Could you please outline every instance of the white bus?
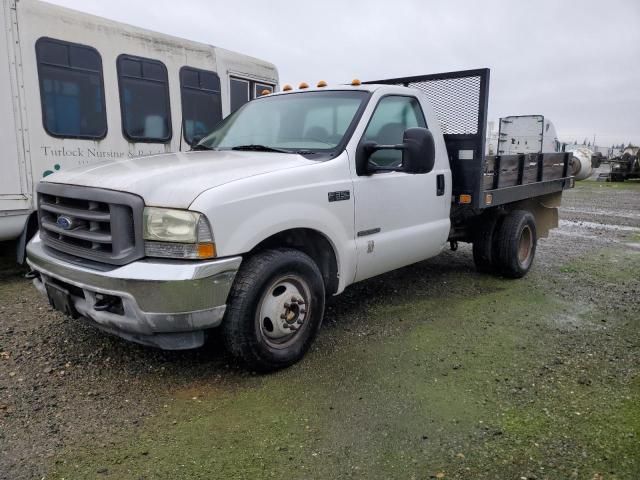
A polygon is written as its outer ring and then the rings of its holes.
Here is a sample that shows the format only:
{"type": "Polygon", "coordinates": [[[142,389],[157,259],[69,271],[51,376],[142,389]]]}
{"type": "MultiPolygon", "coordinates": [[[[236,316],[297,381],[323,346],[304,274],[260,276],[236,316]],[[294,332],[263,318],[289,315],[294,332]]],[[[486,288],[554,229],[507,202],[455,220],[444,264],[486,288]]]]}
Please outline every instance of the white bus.
{"type": "Polygon", "coordinates": [[[34,0],[0,0],[0,17],[4,24],[0,39],[0,144],[2,148],[0,183],[0,240],[18,239],[18,260],[22,261],[25,242],[37,228],[34,190],[38,180],[53,172],[102,161],[127,158],[170,151],[187,150],[225,116],[256,96],[277,90],[278,71],[271,63],[216,47],[157,33],[34,0]]]}

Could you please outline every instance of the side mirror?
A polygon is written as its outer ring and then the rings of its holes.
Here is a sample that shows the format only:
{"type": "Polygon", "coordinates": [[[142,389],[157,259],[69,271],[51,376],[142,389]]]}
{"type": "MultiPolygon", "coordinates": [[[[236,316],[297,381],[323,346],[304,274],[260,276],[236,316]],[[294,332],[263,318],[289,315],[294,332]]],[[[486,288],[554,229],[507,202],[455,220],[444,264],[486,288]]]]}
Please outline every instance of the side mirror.
{"type": "Polygon", "coordinates": [[[435,144],[433,136],[431,132],[425,128],[416,127],[405,130],[403,137],[403,143],[405,147],[403,150],[403,171],[410,173],[428,173],[433,170],[435,162],[435,144]]]}
{"type": "Polygon", "coordinates": [[[405,130],[403,137],[403,143],[395,145],[381,145],[371,141],[363,142],[359,145],[356,154],[356,171],[357,175],[369,175],[377,172],[400,171],[413,174],[428,173],[434,168],[435,158],[435,145],[433,136],[431,132],[425,128],[416,127],[405,130]],[[372,154],[379,150],[402,150],[402,165],[392,167],[375,165],[369,161],[372,154]]]}

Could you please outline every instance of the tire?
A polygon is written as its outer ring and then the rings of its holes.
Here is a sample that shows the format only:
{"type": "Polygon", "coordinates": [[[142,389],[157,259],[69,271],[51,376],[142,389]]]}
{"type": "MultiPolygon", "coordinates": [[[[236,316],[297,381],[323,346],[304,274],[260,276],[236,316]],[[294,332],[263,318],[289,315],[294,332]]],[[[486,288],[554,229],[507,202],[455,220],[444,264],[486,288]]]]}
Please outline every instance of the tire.
{"type": "Polygon", "coordinates": [[[530,269],[534,259],[537,245],[537,236],[535,218],[530,212],[522,210],[514,210],[506,215],[497,233],[497,262],[500,272],[505,276],[511,278],[522,278],[530,269]]]}
{"type": "Polygon", "coordinates": [[[496,251],[495,244],[496,232],[499,227],[500,218],[497,214],[489,215],[482,219],[482,223],[479,228],[474,238],[472,247],[474,263],[477,271],[483,273],[495,273],[497,269],[496,264],[496,251]]]}
{"type": "Polygon", "coordinates": [[[321,325],[324,312],[325,292],[323,278],[317,265],[309,256],[295,249],[266,250],[248,258],[243,262],[232,286],[222,327],[223,338],[227,349],[251,370],[262,372],[267,372],[287,367],[299,361],[310,347],[321,325]]]}

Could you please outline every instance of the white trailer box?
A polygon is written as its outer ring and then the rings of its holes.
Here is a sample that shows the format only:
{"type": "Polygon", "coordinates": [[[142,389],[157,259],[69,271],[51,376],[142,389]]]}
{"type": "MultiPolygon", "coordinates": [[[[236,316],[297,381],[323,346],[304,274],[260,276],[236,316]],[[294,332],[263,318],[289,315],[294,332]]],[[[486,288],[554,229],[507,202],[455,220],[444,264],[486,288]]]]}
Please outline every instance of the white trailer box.
{"type": "Polygon", "coordinates": [[[0,42],[0,138],[3,147],[2,174],[0,178],[0,239],[21,238],[18,251],[37,226],[34,214],[34,189],[39,180],[52,173],[99,162],[189,149],[219,121],[231,112],[266,91],[277,90],[278,76],[275,66],[268,62],[212,46],[153,32],[34,0],[0,0],[0,8],[5,28],[0,42]]]}
{"type": "Polygon", "coordinates": [[[0,133],[0,145],[2,145],[2,172],[0,176],[0,241],[15,238],[21,233],[32,207],[31,198],[30,172],[25,161],[24,139],[26,135],[22,127],[22,106],[19,93],[20,51],[13,47],[16,43],[15,30],[15,11],[9,2],[3,2],[0,6],[0,11],[3,22],[3,31],[0,35],[0,110],[1,114],[0,133]]]}
{"type": "Polygon", "coordinates": [[[542,115],[525,115],[521,116],[511,116],[500,118],[497,155],[507,155],[533,153],[548,153],[561,151],[561,146],[558,140],[555,127],[552,122],[547,119],[542,115]]]}

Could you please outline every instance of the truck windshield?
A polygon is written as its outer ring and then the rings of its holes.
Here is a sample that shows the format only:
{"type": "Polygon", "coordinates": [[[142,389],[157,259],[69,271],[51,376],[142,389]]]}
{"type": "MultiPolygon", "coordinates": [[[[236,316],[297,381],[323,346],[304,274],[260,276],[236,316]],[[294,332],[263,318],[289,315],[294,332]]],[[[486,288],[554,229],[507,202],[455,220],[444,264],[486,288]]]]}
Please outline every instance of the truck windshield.
{"type": "Polygon", "coordinates": [[[344,144],[349,127],[357,120],[362,107],[370,95],[366,91],[312,91],[292,94],[263,97],[247,103],[216,126],[214,130],[197,145],[196,149],[284,151],[294,153],[332,153],[344,144]]]}

